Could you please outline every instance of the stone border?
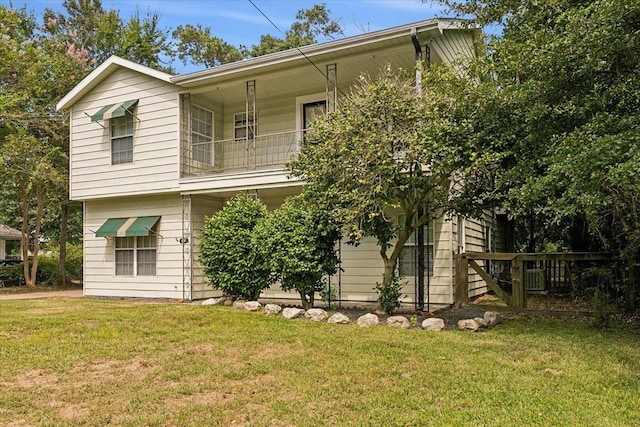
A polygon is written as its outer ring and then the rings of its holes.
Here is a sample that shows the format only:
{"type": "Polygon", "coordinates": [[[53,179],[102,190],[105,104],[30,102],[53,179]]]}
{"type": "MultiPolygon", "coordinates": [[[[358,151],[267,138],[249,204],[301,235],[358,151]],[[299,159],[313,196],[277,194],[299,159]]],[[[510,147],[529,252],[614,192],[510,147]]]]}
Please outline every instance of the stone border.
{"type": "MultiPolygon", "coordinates": [[[[306,311],[300,308],[292,307],[283,307],[277,304],[269,304],[263,305],[257,301],[247,301],[239,300],[233,301],[228,296],[219,298],[211,298],[202,302],[201,305],[219,305],[232,306],[237,309],[247,311],[256,312],[263,311],[265,315],[280,315],[284,318],[289,319],[303,318],[309,321],[318,322],[326,322],[332,324],[348,324],[352,322],[350,318],[343,313],[335,312],[331,316],[322,308],[313,308],[306,311]]],[[[405,316],[399,315],[388,317],[385,323],[381,323],[377,314],[367,313],[358,317],[355,323],[360,327],[369,327],[381,325],[403,329],[409,329],[414,328],[429,331],[440,331],[445,329],[445,322],[442,318],[434,317],[423,320],[421,324],[417,324],[414,318],[410,319],[405,316]]],[[[457,330],[478,331],[492,327],[501,322],[501,317],[498,312],[488,311],[481,317],[459,320],[457,324],[457,330]]]]}

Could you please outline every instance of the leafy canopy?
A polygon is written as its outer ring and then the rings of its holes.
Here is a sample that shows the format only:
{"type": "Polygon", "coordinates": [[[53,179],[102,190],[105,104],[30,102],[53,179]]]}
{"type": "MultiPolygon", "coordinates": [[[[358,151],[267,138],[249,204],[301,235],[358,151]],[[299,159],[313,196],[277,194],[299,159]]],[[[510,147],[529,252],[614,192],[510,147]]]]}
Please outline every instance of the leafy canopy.
{"type": "Polygon", "coordinates": [[[341,100],[337,111],[313,123],[313,131],[307,134],[300,153],[289,165],[292,174],[305,180],[307,184],[304,189],[307,198],[329,212],[336,223],[346,227],[352,241],[356,242],[368,235],[376,237],[385,267],[384,286],[389,286],[402,246],[417,228],[455,208],[463,195],[463,178],[468,177],[481,158],[473,144],[474,131],[465,118],[467,105],[460,101],[474,90],[472,84],[451,67],[442,65],[422,72],[423,97],[419,97],[413,77],[388,66],[375,77],[362,76],[347,96],[341,100]],[[398,227],[393,216],[396,211],[402,213],[407,220],[398,227]]]}
{"type": "Polygon", "coordinates": [[[475,14],[482,24],[501,22],[504,26],[503,33],[489,40],[488,54],[478,65],[493,87],[492,110],[485,109],[479,129],[485,129],[482,138],[492,143],[502,158],[495,169],[495,187],[489,197],[509,210],[521,224],[528,224],[526,248],[531,251],[542,249],[546,243],[555,241],[578,250],[599,249],[621,250],[631,256],[640,252],[640,219],[636,213],[640,207],[637,196],[640,180],[632,171],[640,169],[638,154],[640,97],[640,56],[636,53],[640,40],[640,3],[628,0],[553,0],[542,2],[526,2],[511,0],[485,1],[472,0],[467,2],[445,1],[457,12],[475,14]],[[581,236],[578,226],[587,223],[591,236],[581,236]]]}

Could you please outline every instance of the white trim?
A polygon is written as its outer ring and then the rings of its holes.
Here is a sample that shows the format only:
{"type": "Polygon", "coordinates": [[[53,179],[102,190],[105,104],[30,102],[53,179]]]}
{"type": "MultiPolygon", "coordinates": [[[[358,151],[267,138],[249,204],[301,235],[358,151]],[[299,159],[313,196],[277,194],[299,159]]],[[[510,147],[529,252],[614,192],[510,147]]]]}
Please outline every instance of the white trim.
{"type": "Polygon", "coordinates": [[[68,108],[74,104],[100,82],[109,75],[119,68],[126,68],[159,80],[163,81],[167,83],[171,83],[172,75],[153,69],[119,57],[114,55],[109,58],[94,70],[81,81],[56,104],[56,111],[68,108]]]}

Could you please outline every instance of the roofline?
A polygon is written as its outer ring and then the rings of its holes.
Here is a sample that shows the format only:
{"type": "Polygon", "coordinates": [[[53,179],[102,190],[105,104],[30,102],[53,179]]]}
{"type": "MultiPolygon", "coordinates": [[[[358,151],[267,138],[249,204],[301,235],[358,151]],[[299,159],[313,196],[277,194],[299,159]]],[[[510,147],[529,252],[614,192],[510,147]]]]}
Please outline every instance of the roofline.
{"type": "Polygon", "coordinates": [[[249,71],[281,63],[299,60],[345,49],[395,38],[405,35],[410,36],[412,30],[416,30],[418,34],[426,32],[441,34],[446,30],[453,29],[478,31],[482,27],[467,20],[451,18],[435,18],[412,23],[332,41],[314,44],[239,61],[225,64],[204,70],[172,77],[170,82],[187,87],[200,84],[209,79],[227,76],[242,71],[249,71]]]}
{"type": "Polygon", "coordinates": [[[120,67],[129,69],[171,84],[172,75],[162,72],[117,56],[113,55],[95,69],[81,81],[56,104],[56,111],[68,108],[72,105],[92,87],[94,82],[98,82],[116,69],[120,67]]]}

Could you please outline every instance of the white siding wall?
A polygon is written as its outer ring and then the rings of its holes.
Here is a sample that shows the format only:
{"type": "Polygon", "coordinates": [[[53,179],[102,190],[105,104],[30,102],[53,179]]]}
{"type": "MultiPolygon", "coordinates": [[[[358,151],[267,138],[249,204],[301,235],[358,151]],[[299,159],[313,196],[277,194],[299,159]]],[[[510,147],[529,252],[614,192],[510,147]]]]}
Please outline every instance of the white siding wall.
{"type": "Polygon", "coordinates": [[[178,137],[178,102],[177,87],[172,85],[127,69],[119,69],[109,76],[71,109],[71,151],[70,172],[71,198],[77,200],[97,199],[112,196],[165,192],[178,187],[179,162],[178,137]],[[111,165],[110,134],[109,121],[93,122],[86,116],[94,114],[104,105],[117,103],[133,99],[140,99],[134,110],[134,141],[133,164],[111,165]]]}
{"type": "Polygon", "coordinates": [[[473,36],[470,31],[445,31],[442,36],[432,39],[430,45],[434,52],[443,62],[450,63],[455,63],[466,59],[475,57],[475,49],[473,36]]]}
{"type": "Polygon", "coordinates": [[[182,280],[182,245],[177,241],[182,235],[182,218],[181,197],[177,195],[131,197],[97,201],[85,201],[84,236],[84,293],[88,296],[109,296],[183,299],[182,280]],[[160,215],[161,218],[157,226],[157,275],[133,277],[127,276],[115,276],[114,263],[114,238],[95,237],[95,232],[108,218],[151,216],[160,215]]]}

